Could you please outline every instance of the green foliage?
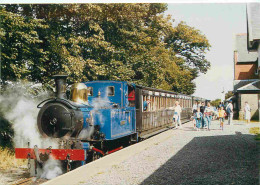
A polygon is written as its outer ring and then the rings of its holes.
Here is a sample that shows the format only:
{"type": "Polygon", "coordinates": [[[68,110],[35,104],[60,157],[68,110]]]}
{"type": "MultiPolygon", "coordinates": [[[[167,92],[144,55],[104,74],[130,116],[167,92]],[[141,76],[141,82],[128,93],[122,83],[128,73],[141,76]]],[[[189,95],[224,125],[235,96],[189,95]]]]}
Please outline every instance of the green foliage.
{"type": "Polygon", "coordinates": [[[196,78],[199,72],[206,73],[207,71],[210,67],[210,62],[205,59],[205,55],[208,50],[209,50],[210,46],[207,39],[205,35],[202,35],[200,31],[194,28],[187,25],[183,22],[181,22],[174,28],[172,28],[172,31],[166,36],[165,41],[167,44],[167,48],[171,49],[175,52],[177,56],[183,56],[181,57],[185,59],[183,63],[179,63],[180,66],[189,70],[194,76],[194,78],[196,78]]]}
{"type": "Polygon", "coordinates": [[[1,66],[1,77],[3,81],[9,80],[24,79],[37,80],[37,76],[41,76],[43,71],[45,70],[43,65],[46,60],[46,52],[41,47],[42,42],[39,38],[38,32],[42,30],[47,28],[47,26],[42,24],[41,20],[30,18],[25,18],[16,14],[9,12],[2,8],[0,10],[0,30],[1,66]]]}
{"type": "Polygon", "coordinates": [[[4,117],[0,111],[0,124],[1,122],[0,127],[0,145],[1,147],[5,147],[12,148],[13,146],[12,139],[14,132],[10,122],[4,118],[4,117]]]}
{"type": "Polygon", "coordinates": [[[177,27],[173,27],[171,17],[163,15],[167,8],[167,4],[143,4],[61,4],[7,5],[1,7],[1,43],[2,49],[1,56],[3,61],[2,72],[3,80],[28,79],[49,85],[51,76],[58,73],[64,73],[69,75],[69,82],[92,80],[125,80],[134,82],[142,85],[190,94],[194,93],[195,87],[194,80],[200,72],[205,73],[211,66],[204,56],[210,46],[206,38],[200,31],[188,26],[182,21],[177,27]]]}
{"type": "Polygon", "coordinates": [[[232,91],[228,91],[225,95],[225,99],[227,99],[235,95],[234,94],[232,91]]]}
{"type": "Polygon", "coordinates": [[[211,105],[217,107],[218,107],[218,106],[221,101],[221,99],[218,99],[211,101],[211,105]]]}

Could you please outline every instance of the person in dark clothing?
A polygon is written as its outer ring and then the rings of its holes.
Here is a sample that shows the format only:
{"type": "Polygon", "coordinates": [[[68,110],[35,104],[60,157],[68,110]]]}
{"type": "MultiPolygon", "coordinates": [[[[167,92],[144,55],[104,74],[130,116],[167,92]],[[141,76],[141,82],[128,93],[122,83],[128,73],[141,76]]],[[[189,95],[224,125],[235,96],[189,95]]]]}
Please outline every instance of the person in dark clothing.
{"type": "Polygon", "coordinates": [[[219,102],[218,109],[219,111],[222,106],[224,109],[224,104],[221,102],[219,102]]]}
{"type": "Polygon", "coordinates": [[[200,107],[200,111],[203,115],[202,122],[202,128],[206,127],[207,126],[205,121],[205,117],[204,113],[205,109],[205,104],[206,103],[202,102],[200,107]]]}

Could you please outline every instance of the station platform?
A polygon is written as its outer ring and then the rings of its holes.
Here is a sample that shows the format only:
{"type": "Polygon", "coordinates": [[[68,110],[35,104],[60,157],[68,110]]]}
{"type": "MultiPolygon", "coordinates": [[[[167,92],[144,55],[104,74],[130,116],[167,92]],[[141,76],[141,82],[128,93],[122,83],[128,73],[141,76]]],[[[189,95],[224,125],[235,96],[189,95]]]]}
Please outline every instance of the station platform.
{"type": "Polygon", "coordinates": [[[62,175],[45,183],[47,185],[65,185],[80,184],[89,185],[104,184],[108,185],[121,184],[127,185],[138,184],[145,185],[156,184],[198,184],[202,185],[217,184],[259,184],[259,154],[260,144],[255,140],[255,136],[250,133],[250,128],[256,127],[260,127],[260,122],[247,124],[241,121],[234,121],[232,125],[226,125],[227,121],[225,122],[223,132],[220,128],[219,121],[213,121],[210,127],[210,131],[205,130],[197,131],[193,128],[193,124],[190,122],[183,125],[182,129],[171,129],[141,142],[133,145],[76,169],[68,173],[62,175]]]}

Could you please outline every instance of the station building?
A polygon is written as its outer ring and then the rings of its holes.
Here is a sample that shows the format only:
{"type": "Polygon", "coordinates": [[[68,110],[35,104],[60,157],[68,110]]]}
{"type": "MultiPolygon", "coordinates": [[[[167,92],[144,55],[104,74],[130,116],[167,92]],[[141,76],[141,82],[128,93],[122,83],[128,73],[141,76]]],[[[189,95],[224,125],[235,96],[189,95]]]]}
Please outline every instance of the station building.
{"type": "Polygon", "coordinates": [[[247,100],[252,110],[251,114],[252,118],[257,117],[258,117],[258,94],[256,93],[251,92],[251,85],[249,85],[258,81],[258,70],[257,72],[258,67],[257,52],[248,52],[247,49],[247,35],[245,32],[244,34],[240,34],[236,35],[235,40],[234,63],[234,93],[236,98],[234,103],[235,117],[240,118],[238,119],[243,119],[244,113],[244,105],[247,100]]]}
{"type": "Polygon", "coordinates": [[[248,3],[247,6],[247,33],[241,34],[236,35],[235,39],[234,62],[234,87],[235,101],[234,103],[235,117],[242,119],[244,118],[244,106],[246,101],[248,102],[251,108],[251,114],[252,120],[260,120],[260,113],[259,115],[260,107],[260,75],[259,71],[260,67],[260,60],[259,62],[260,54],[260,3],[248,3]]]}

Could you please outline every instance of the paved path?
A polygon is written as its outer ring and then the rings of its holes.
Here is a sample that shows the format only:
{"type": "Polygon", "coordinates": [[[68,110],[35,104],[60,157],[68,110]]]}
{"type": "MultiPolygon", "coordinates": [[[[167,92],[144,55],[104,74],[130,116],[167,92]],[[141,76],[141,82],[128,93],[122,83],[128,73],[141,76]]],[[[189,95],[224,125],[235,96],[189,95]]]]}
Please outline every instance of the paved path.
{"type": "Polygon", "coordinates": [[[227,125],[224,126],[224,131],[220,130],[218,121],[213,121],[210,131],[195,131],[191,123],[185,124],[181,130],[177,130],[173,129],[160,134],[142,142],[131,146],[93,162],[47,182],[46,184],[106,184],[140,184],[144,185],[157,184],[208,184],[239,184],[243,185],[250,184],[259,184],[259,178],[258,163],[259,159],[256,142],[253,135],[249,134],[249,127],[259,127],[260,123],[246,125],[242,122],[235,122],[233,126],[227,125]]]}

